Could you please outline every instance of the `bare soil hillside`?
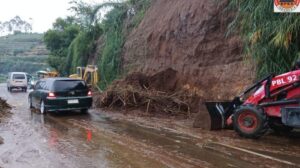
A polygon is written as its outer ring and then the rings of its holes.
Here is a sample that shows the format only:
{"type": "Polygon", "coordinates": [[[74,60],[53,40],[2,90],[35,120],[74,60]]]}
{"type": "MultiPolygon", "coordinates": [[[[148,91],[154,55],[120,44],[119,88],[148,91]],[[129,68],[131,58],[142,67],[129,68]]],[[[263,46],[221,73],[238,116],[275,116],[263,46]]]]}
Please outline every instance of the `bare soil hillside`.
{"type": "MultiPolygon", "coordinates": [[[[227,6],[227,1],[186,0],[154,0],[151,5],[140,25],[130,33],[126,41],[123,51],[123,67],[126,72],[139,72],[146,75],[148,80],[152,82],[152,90],[163,91],[167,93],[176,93],[183,90],[187,93],[192,93],[192,100],[181,100],[189,104],[192,112],[199,112],[200,120],[208,120],[203,102],[207,100],[225,100],[230,99],[253,81],[255,72],[250,60],[246,61],[242,53],[243,44],[238,35],[233,35],[226,37],[227,29],[228,25],[234,17],[234,13],[225,13],[223,9],[227,6]],[[161,77],[156,82],[151,80],[154,76],[161,77]],[[170,73],[161,73],[166,71],[170,73]]],[[[116,91],[118,85],[111,87],[116,91]]]]}

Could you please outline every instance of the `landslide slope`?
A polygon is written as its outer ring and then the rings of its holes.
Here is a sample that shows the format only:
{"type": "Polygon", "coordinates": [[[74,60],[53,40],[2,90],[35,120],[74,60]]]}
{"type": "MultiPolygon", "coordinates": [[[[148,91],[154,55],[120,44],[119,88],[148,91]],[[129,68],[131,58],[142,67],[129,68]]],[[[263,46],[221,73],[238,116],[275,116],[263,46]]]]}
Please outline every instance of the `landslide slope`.
{"type": "Polygon", "coordinates": [[[170,68],[178,72],[173,77],[172,81],[176,80],[176,88],[186,87],[194,90],[201,97],[206,100],[227,99],[235,95],[245,87],[251,83],[255,74],[250,62],[246,63],[242,53],[243,44],[238,35],[232,35],[226,38],[227,28],[229,23],[234,18],[234,14],[225,13],[224,9],[227,4],[227,1],[185,0],[154,0],[151,6],[146,13],[144,18],[139,26],[131,32],[125,44],[123,52],[123,67],[126,71],[133,72],[141,72],[148,75],[153,75],[170,68]]]}
{"type": "Polygon", "coordinates": [[[150,113],[150,114],[163,112],[169,115],[173,115],[185,113],[188,117],[196,117],[194,126],[207,128],[210,124],[209,117],[204,105],[204,101],[230,100],[246,87],[252,83],[255,76],[255,69],[251,60],[242,54],[243,44],[238,33],[233,33],[227,36],[227,28],[235,16],[234,12],[224,12],[228,1],[184,0],[153,0],[141,23],[128,34],[122,52],[122,69],[127,75],[124,79],[113,83],[102,96],[99,103],[104,107],[120,107],[128,109],[137,108],[150,113]]]}

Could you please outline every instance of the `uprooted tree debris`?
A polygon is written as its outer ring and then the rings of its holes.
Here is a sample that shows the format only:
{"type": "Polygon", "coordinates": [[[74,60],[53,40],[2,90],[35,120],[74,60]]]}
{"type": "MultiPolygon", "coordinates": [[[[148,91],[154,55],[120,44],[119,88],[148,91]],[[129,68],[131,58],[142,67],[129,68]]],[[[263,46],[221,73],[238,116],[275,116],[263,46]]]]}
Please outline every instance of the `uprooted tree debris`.
{"type": "Polygon", "coordinates": [[[177,72],[171,69],[168,69],[164,71],[159,73],[152,76],[147,76],[141,73],[134,73],[128,76],[123,80],[119,80],[114,82],[104,93],[100,94],[96,102],[96,106],[101,107],[123,109],[138,109],[144,111],[149,114],[164,114],[173,116],[177,116],[182,115],[188,117],[195,111],[191,109],[195,101],[200,99],[195,95],[190,93],[186,90],[177,88],[177,83],[176,74],[177,72]]]}

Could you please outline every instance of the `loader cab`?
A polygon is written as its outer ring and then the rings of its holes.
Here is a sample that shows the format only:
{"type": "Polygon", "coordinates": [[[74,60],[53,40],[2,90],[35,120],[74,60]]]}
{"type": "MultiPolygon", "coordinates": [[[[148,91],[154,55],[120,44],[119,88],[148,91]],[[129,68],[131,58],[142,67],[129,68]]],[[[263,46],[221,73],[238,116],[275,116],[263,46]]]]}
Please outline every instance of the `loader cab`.
{"type": "Polygon", "coordinates": [[[48,77],[47,76],[47,72],[45,71],[39,71],[36,73],[38,80],[48,77]]]}
{"type": "Polygon", "coordinates": [[[77,67],[77,72],[78,78],[85,80],[88,85],[91,86],[96,84],[98,79],[95,76],[99,75],[97,73],[97,69],[96,67],[92,65],[88,65],[87,67],[77,67]]]}
{"type": "Polygon", "coordinates": [[[84,79],[87,83],[87,84],[91,86],[95,86],[97,84],[98,80],[98,72],[97,74],[98,68],[96,66],[92,65],[88,65],[85,69],[84,79]]]}
{"type": "Polygon", "coordinates": [[[76,70],[76,74],[73,74],[68,77],[70,78],[77,79],[81,79],[85,81],[89,87],[94,86],[96,86],[98,81],[98,68],[94,65],[88,65],[85,67],[77,67],[76,70]]]}
{"type": "Polygon", "coordinates": [[[76,69],[76,73],[78,76],[78,77],[82,79],[84,75],[85,69],[85,67],[77,67],[76,69]]]}

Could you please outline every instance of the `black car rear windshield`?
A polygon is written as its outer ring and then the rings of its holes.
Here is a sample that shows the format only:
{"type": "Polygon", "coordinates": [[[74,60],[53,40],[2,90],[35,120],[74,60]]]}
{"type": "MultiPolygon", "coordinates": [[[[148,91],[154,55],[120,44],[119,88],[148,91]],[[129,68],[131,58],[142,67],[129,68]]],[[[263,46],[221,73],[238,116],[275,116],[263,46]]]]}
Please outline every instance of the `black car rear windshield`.
{"type": "Polygon", "coordinates": [[[25,75],[23,74],[13,74],[13,79],[25,79],[25,75]]]}
{"type": "Polygon", "coordinates": [[[58,80],[60,81],[55,81],[54,84],[54,91],[61,92],[59,91],[63,91],[80,90],[86,90],[87,88],[87,87],[84,81],[72,80],[58,80]]]}

